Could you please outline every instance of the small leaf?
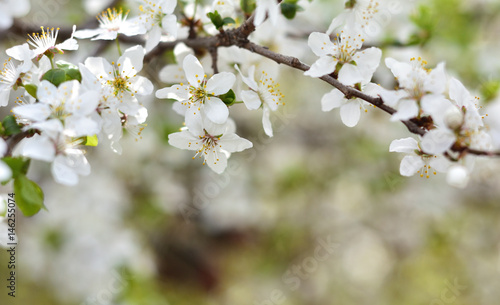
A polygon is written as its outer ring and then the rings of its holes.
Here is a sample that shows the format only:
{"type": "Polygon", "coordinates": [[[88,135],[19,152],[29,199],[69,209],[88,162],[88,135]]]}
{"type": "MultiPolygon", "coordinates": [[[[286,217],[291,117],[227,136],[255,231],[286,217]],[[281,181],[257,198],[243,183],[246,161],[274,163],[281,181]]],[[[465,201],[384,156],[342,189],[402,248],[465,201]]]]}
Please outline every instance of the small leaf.
{"type": "Polygon", "coordinates": [[[26,175],[29,168],[30,163],[31,159],[20,157],[6,157],[2,159],[11,169],[13,174],[12,178],[16,179],[19,175],[26,175]]]}
{"type": "Polygon", "coordinates": [[[57,87],[58,86],[63,82],[66,81],[66,72],[62,69],[51,69],[46,72],[42,77],[43,80],[46,80],[50,82],[57,87]]]}
{"type": "Polygon", "coordinates": [[[36,99],[37,97],[36,93],[37,91],[37,86],[33,84],[28,84],[24,85],[24,87],[29,94],[36,99]]]}
{"type": "Polygon", "coordinates": [[[32,216],[38,213],[42,207],[44,207],[43,203],[44,199],[44,194],[40,187],[34,182],[30,180],[24,175],[20,174],[14,181],[14,191],[16,195],[16,201],[17,205],[23,214],[28,217],[32,216]]]}
{"type": "Polygon", "coordinates": [[[2,123],[2,125],[5,129],[5,135],[10,136],[21,132],[21,128],[20,127],[17,123],[15,117],[11,115],[5,117],[2,123]]]}
{"type": "Polygon", "coordinates": [[[240,6],[243,11],[244,12],[249,15],[255,10],[256,6],[256,1],[254,0],[240,0],[240,6]]]}
{"type": "Polygon", "coordinates": [[[220,29],[224,24],[223,20],[221,16],[218,12],[217,10],[213,13],[211,12],[207,13],[207,15],[210,19],[214,25],[217,29],[220,29]]]}
{"type": "Polygon", "coordinates": [[[223,23],[224,25],[231,24],[235,24],[236,22],[233,18],[229,17],[227,17],[223,19],[223,23]]]}
{"type": "Polygon", "coordinates": [[[293,19],[296,15],[297,11],[301,9],[301,7],[294,3],[288,2],[282,2],[281,5],[281,11],[284,16],[288,19],[293,19]]]}
{"type": "Polygon", "coordinates": [[[86,141],[84,145],[89,146],[94,146],[94,147],[98,145],[98,139],[97,135],[92,135],[94,136],[88,136],[86,137],[86,141]]]}
{"type": "Polygon", "coordinates": [[[66,69],[68,70],[64,70],[66,74],[66,81],[72,80],[76,80],[80,82],[81,82],[82,78],[80,71],[77,69],[66,69]]]}
{"type": "Polygon", "coordinates": [[[236,97],[234,92],[231,88],[227,93],[219,96],[219,97],[226,105],[230,106],[235,103],[236,97]]]}

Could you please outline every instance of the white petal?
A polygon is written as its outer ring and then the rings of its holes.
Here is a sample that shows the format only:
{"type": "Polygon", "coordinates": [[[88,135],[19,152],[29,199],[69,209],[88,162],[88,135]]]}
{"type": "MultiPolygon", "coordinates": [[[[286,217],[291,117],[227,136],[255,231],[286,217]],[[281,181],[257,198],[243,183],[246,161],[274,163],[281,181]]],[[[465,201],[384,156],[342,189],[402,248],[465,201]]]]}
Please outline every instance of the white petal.
{"type": "Polygon", "coordinates": [[[444,152],[449,149],[456,139],[454,133],[446,129],[433,129],[425,134],[422,139],[421,145],[422,149],[425,153],[436,155],[444,152]]]}
{"type": "Polygon", "coordinates": [[[255,65],[252,65],[248,70],[248,77],[245,77],[239,68],[237,64],[234,65],[235,68],[239,73],[244,83],[252,89],[254,90],[258,90],[258,86],[254,79],[255,67],[255,65]]]}
{"type": "Polygon", "coordinates": [[[368,83],[371,79],[375,71],[378,67],[380,63],[382,52],[379,48],[372,47],[366,50],[356,53],[355,57],[355,61],[363,78],[362,83],[368,83]]]}
{"type": "Polygon", "coordinates": [[[212,76],[207,82],[206,85],[206,91],[210,94],[215,95],[219,95],[227,93],[230,90],[234,83],[236,79],[234,74],[232,73],[226,72],[222,72],[212,76]]]}
{"type": "MultiPolygon", "coordinates": [[[[343,84],[349,86],[362,82],[364,77],[361,73],[361,72],[357,66],[350,64],[344,64],[340,70],[339,73],[338,80],[343,84]]],[[[371,80],[371,75],[370,78],[371,80]]]]}
{"type": "Polygon", "coordinates": [[[139,45],[126,49],[123,54],[118,60],[117,62],[119,65],[122,76],[128,76],[133,77],[137,73],[142,70],[143,66],[143,62],[145,51],[143,47],[139,45]]]}
{"type": "Polygon", "coordinates": [[[259,96],[256,92],[249,90],[242,90],[240,94],[243,101],[248,110],[254,110],[258,109],[262,105],[262,101],[261,101],[259,96]]]}
{"type": "Polygon", "coordinates": [[[321,101],[322,111],[326,112],[339,107],[344,104],[346,100],[343,93],[337,89],[333,89],[333,90],[323,96],[321,101]]]}
{"type": "Polygon", "coordinates": [[[393,140],[390,145],[389,151],[392,152],[413,153],[416,151],[414,150],[419,150],[418,142],[413,138],[409,137],[407,138],[393,140]]]}
{"type": "Polygon", "coordinates": [[[158,26],[153,26],[151,30],[151,31],[148,32],[148,36],[146,41],[145,48],[146,52],[150,52],[151,50],[157,46],[160,41],[161,37],[161,28],[158,26]]]}
{"type": "Polygon", "coordinates": [[[431,71],[428,76],[424,80],[424,91],[436,94],[440,94],[444,92],[446,88],[447,77],[445,71],[445,63],[439,63],[436,68],[431,71]]]}
{"type": "Polygon", "coordinates": [[[15,115],[20,117],[26,119],[33,121],[42,121],[46,119],[50,116],[51,112],[50,106],[46,104],[42,103],[36,103],[34,104],[28,104],[15,107],[12,110],[15,115]]]}
{"type": "Polygon", "coordinates": [[[176,16],[172,14],[173,15],[166,15],[162,20],[162,26],[163,30],[173,38],[177,38],[177,18],[176,16]]]}
{"type": "Polygon", "coordinates": [[[133,78],[132,82],[131,87],[135,94],[142,95],[148,95],[152,93],[154,89],[154,87],[151,81],[145,77],[141,76],[137,76],[133,78]]]}
{"type": "Polygon", "coordinates": [[[157,90],[155,96],[160,99],[175,99],[180,101],[187,100],[189,97],[189,87],[187,86],[175,85],[173,86],[157,90]]]}
{"type": "Polygon", "coordinates": [[[310,69],[304,72],[304,75],[314,77],[320,77],[331,73],[335,71],[337,64],[338,60],[335,58],[331,56],[323,56],[318,59],[310,68],[310,69]]]}
{"type": "Polygon", "coordinates": [[[166,66],[160,70],[159,75],[160,80],[165,83],[171,84],[172,83],[176,83],[187,82],[184,71],[180,65],[168,65],[166,66]]]}
{"type": "Polygon", "coordinates": [[[346,103],[340,107],[340,113],[341,119],[344,124],[349,127],[353,127],[356,126],[359,121],[361,112],[360,110],[360,106],[359,102],[356,98],[355,100],[351,100],[346,103]]]}
{"type": "Polygon", "coordinates": [[[55,153],[55,144],[46,136],[42,136],[37,134],[32,137],[24,139],[23,142],[24,142],[22,146],[21,155],[31,158],[48,162],[54,161],[55,153]]]}
{"type": "Polygon", "coordinates": [[[240,152],[247,149],[251,148],[253,146],[252,142],[248,141],[249,140],[244,139],[233,133],[228,133],[230,134],[225,134],[223,135],[218,143],[221,145],[222,149],[226,151],[231,153],[234,152],[240,152]]]}
{"type": "Polygon", "coordinates": [[[399,62],[392,58],[386,58],[385,61],[386,66],[390,69],[394,76],[399,79],[403,79],[407,78],[412,69],[411,65],[407,63],[399,62]]]}
{"type": "Polygon", "coordinates": [[[335,47],[335,46],[331,41],[329,35],[322,33],[316,32],[314,32],[309,35],[308,42],[308,44],[311,49],[314,53],[316,56],[321,57],[327,55],[333,55],[333,51],[335,47]]]}
{"type": "Polygon", "coordinates": [[[71,116],[65,119],[65,135],[72,137],[78,137],[90,135],[94,135],[99,133],[99,128],[98,123],[90,118],[86,117],[75,116],[71,116]]]}
{"type": "Polygon", "coordinates": [[[455,78],[451,78],[449,82],[449,94],[450,98],[456,102],[460,109],[464,106],[468,108],[471,97],[471,96],[469,92],[465,87],[459,80],[455,78]]]}
{"type": "Polygon", "coordinates": [[[227,157],[225,153],[221,151],[216,151],[215,153],[211,151],[206,153],[205,156],[205,162],[212,170],[218,174],[220,174],[224,171],[227,166],[227,157]]]}
{"type": "Polygon", "coordinates": [[[208,119],[217,124],[221,124],[225,123],[228,117],[229,113],[227,106],[220,99],[216,97],[210,97],[210,98],[206,100],[204,107],[205,112],[208,119]]]}
{"type": "Polygon", "coordinates": [[[399,102],[399,104],[397,112],[392,115],[390,120],[393,121],[404,120],[408,120],[417,116],[419,110],[417,104],[414,100],[404,99],[399,102]]]}
{"type": "Polygon", "coordinates": [[[273,137],[273,132],[272,125],[270,121],[270,111],[269,107],[263,107],[263,115],[262,119],[263,127],[265,132],[269,137],[273,137]]]}
{"type": "Polygon", "coordinates": [[[6,181],[12,177],[12,171],[10,167],[5,163],[2,161],[0,161],[0,182],[6,181]]]}
{"type": "Polygon", "coordinates": [[[194,56],[190,54],[185,57],[185,58],[183,62],[183,68],[186,74],[186,78],[187,78],[189,83],[196,88],[197,88],[201,85],[200,84],[204,77],[204,70],[201,64],[198,59],[194,56]]]}
{"type": "Polygon", "coordinates": [[[446,157],[442,156],[433,156],[428,162],[431,167],[435,169],[439,172],[447,172],[451,164],[451,163],[446,157]]]}
{"type": "Polygon", "coordinates": [[[58,93],[57,87],[55,86],[51,83],[45,80],[43,80],[40,84],[37,89],[37,98],[43,103],[52,105],[55,101],[53,100],[57,97],[58,93]]]}
{"type": "Polygon", "coordinates": [[[193,150],[197,150],[201,148],[202,144],[202,143],[199,138],[194,137],[189,131],[185,130],[183,131],[169,134],[168,136],[168,140],[169,144],[177,148],[182,149],[193,150]]]}
{"type": "Polygon", "coordinates": [[[401,162],[400,167],[400,174],[404,176],[411,176],[413,175],[425,165],[425,163],[422,159],[421,157],[412,155],[406,155],[401,162]]]}

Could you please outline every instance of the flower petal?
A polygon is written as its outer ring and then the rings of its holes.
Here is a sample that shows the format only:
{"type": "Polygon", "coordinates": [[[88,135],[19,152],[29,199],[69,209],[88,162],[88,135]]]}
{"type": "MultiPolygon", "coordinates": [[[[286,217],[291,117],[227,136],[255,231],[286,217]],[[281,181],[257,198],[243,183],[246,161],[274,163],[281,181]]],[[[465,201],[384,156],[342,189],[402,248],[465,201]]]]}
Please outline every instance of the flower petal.
{"type": "Polygon", "coordinates": [[[207,118],[211,120],[213,122],[217,124],[222,124],[226,122],[228,117],[229,113],[227,106],[219,98],[215,97],[209,97],[205,103],[204,108],[207,118]]]}
{"type": "Polygon", "coordinates": [[[349,127],[353,127],[356,126],[359,121],[361,112],[360,110],[360,106],[359,102],[356,98],[355,100],[351,100],[346,103],[340,107],[340,113],[341,119],[344,124],[349,127]]]}
{"type": "Polygon", "coordinates": [[[304,72],[304,75],[314,77],[320,77],[331,73],[334,72],[337,65],[338,60],[332,56],[323,56],[318,59],[310,68],[310,69],[304,72]]]}
{"type": "Polygon", "coordinates": [[[421,145],[423,152],[434,155],[442,153],[449,149],[456,139],[455,135],[450,130],[446,129],[433,129],[425,134],[422,139],[421,145]]]}
{"type": "Polygon", "coordinates": [[[418,144],[418,143],[414,138],[408,137],[409,138],[397,139],[392,141],[390,145],[389,151],[392,152],[413,153],[416,151],[414,150],[420,150],[418,144]]]}
{"type": "Polygon", "coordinates": [[[346,102],[346,100],[343,93],[337,89],[333,89],[328,93],[323,96],[321,101],[322,111],[326,112],[331,110],[335,108],[338,108],[346,102]]]}
{"type": "Polygon", "coordinates": [[[400,166],[400,174],[403,176],[412,176],[425,165],[425,163],[420,156],[408,155],[402,159],[400,166]]]}
{"type": "Polygon", "coordinates": [[[204,70],[201,64],[198,59],[194,56],[190,54],[184,58],[183,64],[183,68],[185,72],[186,76],[187,79],[190,84],[196,88],[198,88],[199,87],[201,82],[204,78],[204,70]]]}
{"type": "Polygon", "coordinates": [[[249,90],[242,90],[240,94],[243,101],[248,110],[255,110],[259,108],[262,104],[262,102],[259,96],[256,92],[249,90]]]}
{"type": "Polygon", "coordinates": [[[228,72],[222,72],[212,76],[206,83],[206,90],[208,94],[219,95],[227,93],[232,87],[236,79],[235,74],[228,72]]]}

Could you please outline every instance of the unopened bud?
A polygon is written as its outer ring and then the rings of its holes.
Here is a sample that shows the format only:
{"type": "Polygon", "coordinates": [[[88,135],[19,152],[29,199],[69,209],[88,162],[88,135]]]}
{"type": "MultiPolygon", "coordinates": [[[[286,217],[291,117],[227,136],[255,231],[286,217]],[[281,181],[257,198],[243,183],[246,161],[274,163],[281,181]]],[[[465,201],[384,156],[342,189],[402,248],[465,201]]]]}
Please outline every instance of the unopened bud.
{"type": "Polygon", "coordinates": [[[445,123],[450,129],[455,130],[461,127],[464,121],[464,118],[463,113],[461,113],[459,109],[455,107],[450,107],[446,110],[445,115],[444,123],[445,121],[445,123]]]}

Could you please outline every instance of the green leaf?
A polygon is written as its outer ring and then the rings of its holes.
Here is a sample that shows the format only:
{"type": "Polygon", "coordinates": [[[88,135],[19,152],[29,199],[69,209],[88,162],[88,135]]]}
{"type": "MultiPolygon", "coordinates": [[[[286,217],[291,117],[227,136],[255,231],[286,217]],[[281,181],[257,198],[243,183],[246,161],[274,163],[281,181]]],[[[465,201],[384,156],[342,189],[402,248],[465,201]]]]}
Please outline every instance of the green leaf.
{"type": "Polygon", "coordinates": [[[97,135],[92,135],[94,136],[88,136],[87,135],[86,140],[84,145],[89,146],[94,146],[94,147],[98,145],[98,139],[97,135]]]}
{"type": "Polygon", "coordinates": [[[28,84],[24,85],[24,87],[29,94],[36,99],[37,97],[36,93],[37,91],[37,86],[33,84],[28,84]]]}
{"type": "Polygon", "coordinates": [[[47,71],[42,77],[43,80],[46,80],[50,82],[57,87],[58,86],[65,81],[66,81],[66,72],[62,69],[57,69],[52,69],[47,71]]]}
{"type": "Polygon", "coordinates": [[[234,92],[231,88],[227,93],[219,96],[219,97],[226,105],[230,106],[235,103],[236,97],[234,92]]]}
{"type": "Polygon", "coordinates": [[[76,80],[80,82],[81,82],[82,78],[80,71],[77,69],[66,69],[68,70],[64,70],[66,74],[66,81],[72,80],[76,80]]]}
{"type": "Polygon", "coordinates": [[[302,8],[295,3],[289,1],[287,2],[282,2],[281,5],[281,11],[284,16],[288,19],[293,19],[298,11],[302,8]]]}
{"type": "Polygon", "coordinates": [[[240,6],[243,11],[244,12],[249,15],[255,10],[256,6],[256,1],[254,0],[240,0],[240,6]]]}
{"type": "Polygon", "coordinates": [[[12,178],[16,179],[19,175],[26,175],[29,168],[30,163],[31,159],[20,157],[6,157],[2,159],[11,169],[13,174],[12,178]]]}
{"type": "Polygon", "coordinates": [[[5,135],[10,136],[21,132],[21,128],[20,127],[17,123],[15,117],[11,115],[5,117],[2,123],[2,125],[5,129],[5,135]]]}
{"type": "Polygon", "coordinates": [[[233,18],[227,17],[223,19],[223,23],[224,25],[231,24],[235,24],[236,22],[233,18]]]}
{"type": "Polygon", "coordinates": [[[221,16],[218,12],[217,10],[213,13],[211,12],[207,13],[207,15],[210,19],[214,25],[217,29],[220,29],[224,24],[223,20],[221,16]]]}
{"type": "Polygon", "coordinates": [[[42,207],[44,207],[43,203],[44,199],[44,194],[40,187],[34,182],[30,180],[24,175],[20,174],[14,181],[14,191],[16,195],[16,201],[17,205],[23,214],[28,217],[32,216],[38,213],[42,207]]]}

